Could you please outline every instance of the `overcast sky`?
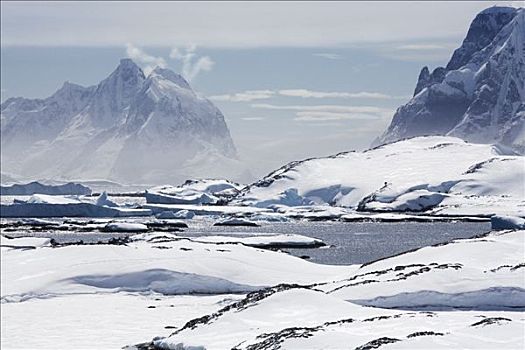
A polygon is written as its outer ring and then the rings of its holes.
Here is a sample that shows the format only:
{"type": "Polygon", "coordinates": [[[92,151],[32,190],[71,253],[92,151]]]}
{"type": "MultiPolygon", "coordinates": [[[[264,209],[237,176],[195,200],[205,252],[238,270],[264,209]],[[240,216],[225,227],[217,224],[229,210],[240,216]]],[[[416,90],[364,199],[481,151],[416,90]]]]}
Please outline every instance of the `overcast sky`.
{"type": "Polygon", "coordinates": [[[252,2],[17,2],[1,1],[1,101],[13,96],[44,97],[51,95],[66,80],[84,85],[96,84],[114,70],[120,57],[131,57],[147,72],[156,65],[163,65],[183,74],[197,91],[213,100],[224,114],[241,157],[251,166],[254,175],[259,176],[291,160],[368,147],[372,140],[384,130],[396,108],[407,101],[412,94],[419,71],[425,64],[431,68],[445,64],[455,48],[460,45],[472,20],[479,11],[495,4],[502,6],[518,6],[518,2],[252,2]]]}

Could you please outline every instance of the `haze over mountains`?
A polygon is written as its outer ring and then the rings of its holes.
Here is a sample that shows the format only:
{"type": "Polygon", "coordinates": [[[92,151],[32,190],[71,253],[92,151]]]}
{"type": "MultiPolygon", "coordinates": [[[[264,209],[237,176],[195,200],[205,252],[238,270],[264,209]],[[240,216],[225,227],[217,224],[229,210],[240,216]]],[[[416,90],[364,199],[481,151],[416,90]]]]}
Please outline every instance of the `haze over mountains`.
{"type": "Polygon", "coordinates": [[[130,59],[122,59],[116,70],[96,86],[85,87],[67,82],[53,95],[45,99],[10,98],[1,105],[2,171],[34,178],[75,179],[110,179],[130,183],[161,183],[180,182],[188,178],[201,176],[226,177],[241,180],[247,173],[237,157],[237,152],[222,114],[211,102],[195,93],[183,77],[167,69],[157,68],[148,76],[130,59]]]}
{"type": "Polygon", "coordinates": [[[409,137],[424,135],[447,135],[460,137],[468,141],[480,143],[499,143],[510,146],[521,152],[525,151],[525,14],[524,8],[492,7],[480,12],[473,21],[461,46],[456,49],[446,67],[438,67],[431,72],[427,67],[422,68],[412,99],[397,110],[390,125],[386,131],[374,144],[383,144],[409,137]]]}
{"type": "MultiPolygon", "coordinates": [[[[176,184],[190,178],[220,177],[246,183],[253,180],[244,164],[238,158],[236,149],[223,115],[210,101],[194,92],[186,80],[180,75],[168,69],[156,68],[148,76],[130,59],[123,59],[113,73],[97,85],[86,87],[67,82],[51,96],[45,99],[10,98],[1,105],[1,135],[2,179],[10,178],[5,174],[23,179],[86,180],[107,179],[130,184],[176,184]]],[[[520,153],[525,151],[525,12],[523,8],[493,7],[480,12],[473,21],[462,44],[453,54],[446,67],[439,67],[430,72],[426,66],[421,70],[412,100],[397,109],[388,130],[373,143],[378,145],[420,135],[445,135],[458,137],[474,143],[500,143],[520,153]]]]}

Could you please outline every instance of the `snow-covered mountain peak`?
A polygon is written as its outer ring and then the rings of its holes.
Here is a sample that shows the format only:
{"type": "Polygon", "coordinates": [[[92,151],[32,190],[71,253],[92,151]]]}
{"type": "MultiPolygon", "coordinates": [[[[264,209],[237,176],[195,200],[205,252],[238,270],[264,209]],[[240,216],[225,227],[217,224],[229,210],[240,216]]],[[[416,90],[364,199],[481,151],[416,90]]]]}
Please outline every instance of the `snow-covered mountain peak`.
{"type": "Polygon", "coordinates": [[[164,79],[170,81],[176,85],[180,88],[185,89],[192,91],[192,90],[189,84],[181,75],[176,73],[169,69],[163,68],[157,66],[151,73],[149,77],[153,79],[164,79]]]}
{"type": "Polygon", "coordinates": [[[103,178],[132,183],[143,182],[151,184],[177,182],[196,177],[226,177],[241,180],[247,169],[237,159],[235,148],[223,115],[210,101],[197,95],[183,77],[169,69],[157,68],[147,77],[139,66],[130,59],[122,59],[114,71],[97,85],[88,88],[67,82],[51,96],[45,99],[10,99],[1,105],[2,167],[15,174],[32,179],[47,178],[76,179],[103,178]]]}
{"type": "Polygon", "coordinates": [[[136,92],[138,87],[140,87],[145,79],[146,78],[141,68],[132,60],[127,58],[120,60],[120,63],[114,71],[104,80],[98,85],[98,89],[114,89],[114,92],[136,92]]]}
{"type": "Polygon", "coordinates": [[[525,37],[525,10],[508,7],[493,7],[480,12],[473,21],[461,46],[455,50],[446,67],[438,67],[431,74],[426,66],[420,72],[413,98],[397,110],[388,129],[374,144],[382,144],[409,137],[424,135],[452,135],[475,143],[500,143],[511,147],[520,152],[525,152],[525,61],[524,57],[525,37]]]}
{"type": "Polygon", "coordinates": [[[495,37],[501,30],[506,25],[516,16],[518,9],[510,7],[499,7],[495,6],[484,10],[477,15],[470,26],[467,34],[460,48],[456,49],[451,59],[445,69],[450,70],[457,69],[468,63],[473,54],[490,44],[495,37]]]}

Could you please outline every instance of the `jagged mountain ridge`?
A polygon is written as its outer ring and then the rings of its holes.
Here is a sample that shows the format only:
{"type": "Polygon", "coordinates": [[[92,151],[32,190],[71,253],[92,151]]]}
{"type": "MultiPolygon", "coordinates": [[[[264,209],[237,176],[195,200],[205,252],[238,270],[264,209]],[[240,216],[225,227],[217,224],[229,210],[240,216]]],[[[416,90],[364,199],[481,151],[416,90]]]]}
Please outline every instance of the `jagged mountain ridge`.
{"type": "Polygon", "coordinates": [[[117,68],[105,79],[95,86],[85,87],[67,82],[53,95],[45,99],[10,98],[1,105],[2,170],[28,178],[83,179],[98,179],[102,178],[131,183],[161,183],[178,182],[197,176],[228,177],[240,180],[247,172],[238,159],[235,147],[222,113],[208,100],[196,94],[182,76],[167,69],[157,68],[148,76],[130,59],[122,59],[117,68]]]}
{"type": "Polygon", "coordinates": [[[461,46],[455,50],[446,67],[438,67],[430,72],[427,66],[421,70],[412,100],[397,109],[390,125],[382,136],[375,141],[374,145],[384,144],[405,138],[424,135],[449,135],[463,138],[468,141],[482,143],[499,143],[510,146],[521,152],[525,152],[525,12],[523,8],[499,7],[491,7],[479,13],[473,21],[461,46]]]}

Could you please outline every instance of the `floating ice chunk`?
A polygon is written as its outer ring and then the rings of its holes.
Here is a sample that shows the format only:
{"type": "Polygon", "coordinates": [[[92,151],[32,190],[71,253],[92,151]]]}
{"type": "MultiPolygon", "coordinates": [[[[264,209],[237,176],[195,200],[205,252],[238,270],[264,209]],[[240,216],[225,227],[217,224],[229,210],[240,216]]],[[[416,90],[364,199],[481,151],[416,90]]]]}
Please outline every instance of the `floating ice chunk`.
{"type": "Polygon", "coordinates": [[[279,222],[286,222],[290,221],[287,217],[282,214],[278,213],[266,213],[264,214],[260,213],[262,214],[257,214],[250,216],[250,220],[255,221],[279,222]]]}
{"type": "Polygon", "coordinates": [[[220,220],[215,223],[214,222],[214,226],[259,226],[257,223],[244,219],[232,217],[228,217],[230,218],[225,218],[220,220]]]}
{"type": "Polygon", "coordinates": [[[108,196],[106,191],[105,191],[100,194],[101,195],[97,198],[96,203],[97,205],[102,206],[114,207],[118,207],[120,206],[116,203],[108,199],[108,196]]]}
{"type": "Polygon", "coordinates": [[[0,244],[3,248],[18,249],[32,249],[40,247],[44,247],[51,246],[51,239],[48,238],[32,237],[8,238],[4,236],[0,236],[0,244]]]}
{"type": "MultiPolygon", "coordinates": [[[[54,195],[38,194],[34,194],[24,203],[39,204],[71,204],[82,203],[78,196],[66,196],[54,195]]],[[[18,200],[17,202],[21,203],[18,200]]]]}
{"type": "Polygon", "coordinates": [[[180,210],[176,212],[168,210],[166,210],[156,215],[156,218],[161,219],[192,219],[195,215],[195,213],[191,211],[187,210],[180,210]]]}
{"type": "Polygon", "coordinates": [[[146,191],[145,195],[147,203],[162,204],[213,204],[218,202],[218,198],[208,194],[204,193],[195,193],[180,195],[171,195],[146,191]]]}
{"type": "Polygon", "coordinates": [[[191,240],[207,243],[240,243],[249,246],[261,248],[314,248],[327,245],[319,239],[296,234],[282,234],[280,235],[268,235],[252,237],[241,237],[219,236],[211,236],[199,237],[191,240]]]}
{"type": "Polygon", "coordinates": [[[179,211],[178,211],[174,214],[176,219],[192,219],[195,215],[196,214],[192,211],[186,210],[181,210],[179,211]]]}
{"type": "Polygon", "coordinates": [[[112,232],[143,232],[148,231],[148,227],[146,225],[138,223],[114,222],[116,223],[108,223],[108,224],[104,226],[103,230],[105,231],[112,232]]]}

